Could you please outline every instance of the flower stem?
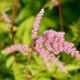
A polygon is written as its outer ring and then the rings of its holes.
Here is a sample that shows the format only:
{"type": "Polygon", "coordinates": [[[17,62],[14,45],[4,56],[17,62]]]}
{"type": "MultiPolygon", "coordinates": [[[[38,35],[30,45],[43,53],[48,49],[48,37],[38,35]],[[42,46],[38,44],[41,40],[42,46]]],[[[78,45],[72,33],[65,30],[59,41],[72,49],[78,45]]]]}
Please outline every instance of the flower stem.
{"type": "Polygon", "coordinates": [[[58,4],[59,13],[60,25],[61,32],[62,31],[64,31],[63,23],[62,14],[61,2],[61,0],[59,0],[59,6],[58,4]]]}
{"type": "MultiPolygon", "coordinates": [[[[12,43],[14,46],[14,34],[13,29],[14,23],[15,11],[15,5],[14,0],[13,0],[13,4],[12,13],[12,25],[11,29],[12,39],[12,43]]],[[[16,53],[14,52],[13,51],[14,61],[16,64],[16,53]]]]}
{"type": "Polygon", "coordinates": [[[28,55],[27,63],[26,68],[25,80],[27,80],[27,76],[28,66],[31,55],[32,52],[31,51],[28,55]]]}

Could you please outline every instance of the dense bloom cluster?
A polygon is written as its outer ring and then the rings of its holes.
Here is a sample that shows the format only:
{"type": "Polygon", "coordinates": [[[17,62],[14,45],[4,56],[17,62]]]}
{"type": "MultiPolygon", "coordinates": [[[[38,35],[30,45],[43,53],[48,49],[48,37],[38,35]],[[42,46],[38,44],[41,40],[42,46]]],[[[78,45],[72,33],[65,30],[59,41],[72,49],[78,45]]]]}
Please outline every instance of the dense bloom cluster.
{"type": "Polygon", "coordinates": [[[10,26],[11,20],[10,20],[5,12],[2,12],[3,17],[5,22],[6,22],[6,26],[10,28],[10,26]]]}
{"type": "MultiPolygon", "coordinates": [[[[40,20],[41,19],[44,12],[44,9],[41,9],[41,10],[37,16],[34,22],[33,27],[31,38],[33,42],[33,43],[29,45],[29,48],[33,49],[36,53],[36,54],[40,55],[40,56],[43,60],[43,61],[49,69],[50,66],[49,61],[51,61],[55,64],[56,64],[58,68],[59,66],[59,70],[60,68],[63,72],[67,73],[67,71],[65,67],[64,67],[60,61],[58,61],[58,59],[54,56],[57,55],[61,52],[63,51],[67,53],[67,54],[71,53],[72,57],[75,55],[77,59],[80,59],[80,55],[79,51],[75,50],[77,49],[73,47],[75,45],[69,42],[66,42],[64,39],[64,37],[65,33],[63,32],[57,32],[51,29],[47,31],[46,31],[42,34],[39,36],[37,35],[37,31],[39,26],[40,20]]],[[[17,50],[18,51],[25,53],[23,54],[28,54],[28,48],[24,45],[18,44],[20,45],[13,45],[9,48],[6,48],[8,49],[2,51],[2,54],[7,53],[7,54],[17,50]]]]}
{"type": "MultiPolygon", "coordinates": [[[[65,68],[59,60],[58,62],[58,60],[51,52],[50,54],[48,49],[44,49],[43,45],[45,41],[45,38],[44,41],[41,35],[36,42],[36,47],[35,52],[41,56],[39,57],[42,57],[44,62],[49,69],[50,65],[48,61],[49,60],[53,62],[53,63],[57,65],[57,67],[58,67],[63,71],[66,73],[67,73],[66,69],[65,68]]],[[[49,47],[48,46],[48,48],[49,48],[49,47]]]]}
{"type": "Polygon", "coordinates": [[[5,51],[4,49],[1,53],[3,54],[6,53],[8,54],[15,51],[19,51],[24,53],[25,54],[23,55],[28,54],[28,49],[26,45],[23,45],[19,44],[17,45],[12,45],[9,49],[8,47],[5,51]]]}
{"type": "Polygon", "coordinates": [[[46,31],[41,35],[39,36],[35,42],[36,43],[35,52],[40,55],[43,59],[44,63],[48,66],[46,67],[50,67],[50,65],[48,61],[50,60],[51,61],[57,65],[62,71],[67,72],[65,68],[62,64],[62,63],[57,60],[53,54],[57,55],[61,52],[64,51],[68,54],[71,53],[72,57],[73,57],[74,54],[78,60],[79,58],[80,60],[80,56],[79,51],[78,51],[74,48],[73,47],[74,45],[72,43],[64,41],[64,34],[66,33],[62,32],[57,32],[52,30],[52,29],[47,31],[46,31]],[[50,54],[50,51],[54,53],[52,54],[51,52],[50,54]]]}
{"type": "MultiPolygon", "coordinates": [[[[45,31],[42,35],[38,36],[37,36],[36,40],[34,35],[32,39],[33,41],[34,39],[35,47],[35,52],[40,55],[43,59],[43,60],[47,67],[50,67],[49,60],[53,62],[55,64],[63,71],[67,73],[66,69],[65,68],[59,60],[58,62],[58,58],[57,60],[54,55],[52,55],[54,54],[58,55],[60,52],[65,51],[68,55],[70,52],[73,58],[73,55],[76,55],[76,58],[79,59],[80,59],[80,56],[79,51],[75,50],[77,49],[72,47],[75,45],[69,42],[66,42],[64,39],[64,34],[66,33],[62,32],[57,32],[51,29],[52,30],[45,31]],[[53,53],[50,53],[50,51],[54,53],[52,54],[53,53]]],[[[36,26],[34,26],[33,29],[34,30],[35,28],[36,32],[37,32],[38,29],[36,30],[36,26]]],[[[37,25],[36,24],[35,22],[34,25],[37,25]]],[[[36,35],[33,33],[32,33],[32,34],[36,35]]]]}
{"type": "Polygon", "coordinates": [[[37,18],[36,16],[33,26],[33,28],[31,38],[34,42],[35,41],[37,37],[37,31],[39,26],[40,20],[41,19],[44,12],[44,9],[40,9],[42,10],[38,13],[40,14],[37,14],[37,18]]]}
{"type": "Polygon", "coordinates": [[[59,3],[59,1],[57,0],[50,0],[57,6],[59,3]]]}

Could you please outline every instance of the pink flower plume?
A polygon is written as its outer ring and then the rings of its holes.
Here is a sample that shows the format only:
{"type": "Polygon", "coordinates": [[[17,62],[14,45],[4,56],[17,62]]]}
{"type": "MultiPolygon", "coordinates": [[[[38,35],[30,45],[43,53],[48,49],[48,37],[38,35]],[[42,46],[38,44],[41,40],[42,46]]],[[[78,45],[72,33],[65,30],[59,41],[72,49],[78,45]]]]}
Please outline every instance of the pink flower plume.
{"type": "Polygon", "coordinates": [[[22,53],[23,51],[24,55],[27,54],[28,54],[28,49],[26,45],[16,44],[18,45],[13,45],[6,49],[1,52],[2,54],[7,53],[8,54],[15,51],[20,51],[22,53]]]}
{"type": "Polygon", "coordinates": [[[41,10],[37,15],[34,22],[32,32],[31,39],[34,41],[37,37],[37,33],[40,21],[40,19],[41,19],[44,12],[44,9],[41,9],[41,10]]]}

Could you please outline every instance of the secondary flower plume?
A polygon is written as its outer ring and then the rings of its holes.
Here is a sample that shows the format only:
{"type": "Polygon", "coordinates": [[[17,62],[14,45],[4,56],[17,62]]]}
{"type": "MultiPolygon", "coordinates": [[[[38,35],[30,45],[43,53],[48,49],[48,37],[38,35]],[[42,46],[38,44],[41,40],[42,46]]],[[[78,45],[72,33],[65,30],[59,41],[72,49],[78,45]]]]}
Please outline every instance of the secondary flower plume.
{"type": "Polygon", "coordinates": [[[33,26],[33,28],[31,38],[33,41],[36,40],[37,36],[38,26],[39,28],[40,19],[41,19],[44,12],[44,9],[40,9],[42,10],[38,13],[40,14],[37,14],[37,18],[36,16],[33,26]]]}
{"type": "Polygon", "coordinates": [[[17,45],[12,45],[9,49],[8,47],[5,51],[4,49],[1,53],[3,54],[6,53],[8,54],[14,51],[19,51],[24,53],[25,54],[23,55],[28,54],[28,49],[26,45],[23,45],[19,44],[17,45]]]}
{"type": "MultiPolygon", "coordinates": [[[[47,31],[43,32],[44,33],[38,36],[37,33],[40,21],[40,19],[41,19],[44,12],[44,9],[41,9],[41,10],[35,19],[33,26],[31,38],[32,40],[32,44],[29,44],[29,48],[31,48],[37,55],[41,55],[40,56],[43,60],[43,61],[49,69],[50,67],[49,61],[51,61],[55,64],[56,64],[58,68],[59,66],[59,70],[60,68],[63,72],[67,73],[67,70],[66,69],[60,61],[58,61],[58,59],[54,56],[57,55],[61,52],[63,51],[68,54],[71,53],[72,58],[74,55],[75,55],[77,59],[80,59],[80,55],[79,51],[76,50],[76,48],[74,48],[74,44],[69,42],[66,42],[64,39],[64,37],[65,33],[63,32],[57,32],[51,29],[47,31]]],[[[6,53],[8,54],[12,52],[17,50],[18,51],[23,52],[25,54],[29,54],[27,46],[19,44],[20,45],[13,45],[9,48],[6,48],[8,49],[2,51],[2,54],[6,53]]],[[[5,17],[7,16],[5,15],[4,15],[5,17]]]]}
{"type": "Polygon", "coordinates": [[[6,26],[10,28],[10,26],[11,20],[10,20],[5,12],[2,12],[3,17],[6,24],[6,26]]]}

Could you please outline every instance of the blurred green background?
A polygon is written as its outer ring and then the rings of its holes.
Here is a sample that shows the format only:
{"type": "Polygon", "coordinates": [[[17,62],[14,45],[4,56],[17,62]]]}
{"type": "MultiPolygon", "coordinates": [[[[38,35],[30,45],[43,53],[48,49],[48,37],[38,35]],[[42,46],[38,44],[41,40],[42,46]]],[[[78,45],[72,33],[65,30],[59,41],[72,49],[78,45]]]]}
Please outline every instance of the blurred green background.
{"type": "MultiPolygon", "coordinates": [[[[40,26],[38,32],[39,35],[44,32],[44,31],[49,29],[53,29],[56,31],[60,31],[59,14],[58,10],[58,6],[55,6],[54,3],[51,2],[51,0],[15,0],[16,13],[15,15],[14,26],[15,44],[23,44],[28,45],[31,41],[30,37],[33,23],[36,15],[43,7],[45,8],[45,12],[42,19],[40,23],[40,26]]],[[[56,57],[63,63],[63,64],[66,68],[68,72],[69,73],[65,73],[60,70],[56,66],[56,65],[51,62],[50,61],[51,67],[49,70],[45,65],[40,57],[35,55],[35,53],[32,54],[29,64],[28,69],[28,80],[80,80],[80,60],[78,60],[74,57],[72,58],[70,54],[68,55],[63,52],[56,57]]],[[[17,64],[14,63],[14,58],[12,53],[10,54],[1,54],[1,50],[2,50],[8,47],[12,44],[11,41],[11,31],[7,28],[5,23],[1,21],[0,22],[0,80],[25,80],[26,63],[28,55],[23,55],[23,53],[16,52],[17,62],[17,64]]],[[[80,50],[80,0],[63,0],[61,1],[62,7],[62,11],[63,21],[65,36],[65,40],[70,42],[74,43],[77,50],[80,50]]],[[[12,19],[12,0],[0,0],[0,12],[5,11],[8,15],[9,18],[12,19]]]]}

